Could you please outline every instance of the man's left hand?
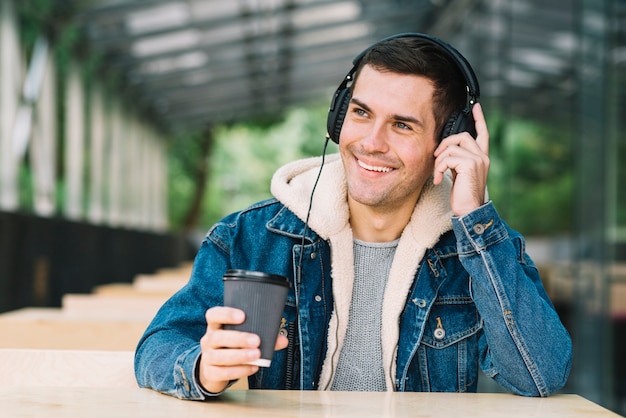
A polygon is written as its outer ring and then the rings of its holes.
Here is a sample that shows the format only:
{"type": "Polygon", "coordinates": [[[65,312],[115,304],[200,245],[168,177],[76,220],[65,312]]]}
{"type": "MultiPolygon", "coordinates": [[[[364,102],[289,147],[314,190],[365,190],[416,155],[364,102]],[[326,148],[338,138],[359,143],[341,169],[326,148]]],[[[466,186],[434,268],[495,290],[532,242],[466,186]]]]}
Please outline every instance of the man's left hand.
{"type": "Polygon", "coordinates": [[[467,132],[457,134],[444,138],[435,151],[434,184],[440,184],[446,171],[450,168],[453,178],[453,184],[451,194],[451,208],[455,216],[462,216],[485,204],[486,185],[490,162],[488,154],[489,146],[489,135],[481,105],[478,103],[473,106],[472,112],[474,117],[477,135],[476,140],[467,132]]]}

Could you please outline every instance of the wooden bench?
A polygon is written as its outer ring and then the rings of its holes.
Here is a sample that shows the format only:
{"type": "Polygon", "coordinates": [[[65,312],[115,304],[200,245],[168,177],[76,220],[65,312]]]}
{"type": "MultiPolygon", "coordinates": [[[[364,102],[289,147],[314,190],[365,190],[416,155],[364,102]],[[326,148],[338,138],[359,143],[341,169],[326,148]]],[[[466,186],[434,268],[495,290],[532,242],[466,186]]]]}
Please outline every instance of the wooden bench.
{"type": "Polygon", "coordinates": [[[100,285],[93,288],[92,294],[112,296],[133,297],[159,297],[168,298],[175,292],[171,289],[168,289],[164,286],[160,288],[158,286],[148,287],[138,287],[130,283],[108,283],[110,284],[100,285]]]}
{"type": "Polygon", "coordinates": [[[0,349],[0,386],[25,387],[113,387],[134,388],[138,386],[135,379],[133,367],[134,351],[93,351],[71,350],[25,349],[0,349]]]}
{"type": "Polygon", "coordinates": [[[139,291],[148,292],[168,292],[172,294],[182,288],[189,281],[189,276],[169,275],[137,275],[133,281],[133,287],[139,291]]]}
{"type": "Polygon", "coordinates": [[[131,295],[83,294],[67,294],[62,297],[62,308],[65,313],[72,316],[118,319],[131,319],[135,318],[149,320],[155,316],[158,310],[168,298],[170,295],[145,295],[143,296],[131,295]]]}
{"type": "Polygon", "coordinates": [[[171,275],[175,275],[184,276],[188,278],[192,271],[193,267],[193,263],[192,261],[186,262],[176,267],[167,267],[159,269],[156,271],[155,275],[164,275],[162,274],[171,275]]]}
{"type": "MultiPolygon", "coordinates": [[[[55,350],[51,349],[14,349],[0,348],[0,386],[23,387],[98,387],[137,388],[137,384],[134,375],[134,351],[55,350]]],[[[230,387],[234,390],[243,390],[248,389],[247,379],[242,379],[230,387]]]]}
{"type": "MultiPolygon", "coordinates": [[[[32,379],[25,374],[33,373],[32,381],[41,381],[41,386],[48,386],[50,382],[45,378],[37,380],[41,371],[31,371],[27,368],[50,367],[56,370],[60,368],[62,373],[69,374],[69,377],[57,377],[55,382],[63,386],[67,380],[80,387],[85,376],[76,379],[72,377],[76,373],[72,367],[84,373],[92,374],[97,373],[102,369],[105,377],[101,384],[114,380],[113,376],[132,375],[132,357],[129,353],[133,352],[148,323],[141,320],[81,319],[68,315],[58,308],[26,308],[6,313],[0,314],[0,372],[0,384],[25,384],[32,379]],[[96,362],[93,366],[83,367],[83,362],[96,362]],[[76,358],[67,357],[69,353],[76,354],[76,358]],[[10,367],[4,365],[16,363],[10,367]],[[124,369],[121,366],[131,364],[124,369]],[[95,353],[92,358],[88,353],[95,353]],[[54,361],[51,366],[46,364],[54,361]]],[[[234,384],[232,389],[248,389],[247,380],[243,379],[234,384]]],[[[51,379],[57,371],[46,378],[51,379]]],[[[133,376],[132,384],[135,385],[133,376]]]]}
{"type": "Polygon", "coordinates": [[[109,350],[130,351],[135,349],[140,338],[149,324],[149,318],[128,318],[124,319],[98,318],[94,315],[88,316],[78,316],[69,314],[58,308],[26,308],[0,314],[0,348],[62,349],[99,350],[109,350]]]}

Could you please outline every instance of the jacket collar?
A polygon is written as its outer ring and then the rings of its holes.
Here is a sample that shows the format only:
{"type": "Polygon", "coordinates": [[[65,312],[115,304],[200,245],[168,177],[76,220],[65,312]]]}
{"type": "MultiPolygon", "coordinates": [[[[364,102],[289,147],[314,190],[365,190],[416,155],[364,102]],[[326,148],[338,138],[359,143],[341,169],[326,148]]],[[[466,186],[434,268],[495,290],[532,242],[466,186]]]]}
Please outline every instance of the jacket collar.
{"type": "Polygon", "coordinates": [[[346,228],[349,223],[349,215],[347,201],[347,187],[342,163],[339,154],[331,154],[326,156],[324,165],[320,174],[321,156],[292,162],[282,167],[274,174],[271,184],[271,193],[301,220],[305,223],[311,199],[311,192],[319,173],[320,178],[314,192],[308,224],[309,228],[313,230],[324,239],[328,238],[346,228]]]}
{"type": "MultiPolygon", "coordinates": [[[[302,222],[306,221],[312,190],[319,173],[320,177],[314,193],[308,222],[309,228],[323,238],[327,239],[349,228],[349,211],[347,203],[347,186],[342,163],[339,154],[326,155],[324,165],[320,175],[321,156],[291,162],[278,169],[271,180],[271,192],[283,205],[297,216],[302,222]]],[[[441,185],[435,187],[430,181],[426,184],[409,223],[406,228],[403,236],[408,234],[412,240],[432,246],[442,234],[451,229],[451,212],[449,200],[451,181],[447,175],[441,185]]],[[[297,231],[295,225],[288,226],[288,222],[280,222],[285,213],[281,211],[272,222],[271,227],[301,236],[303,231],[297,231]]]]}
{"type": "MultiPolygon", "coordinates": [[[[284,205],[276,215],[267,222],[266,227],[270,230],[285,235],[295,237],[300,239],[305,232],[305,221],[298,218],[295,222],[294,219],[294,214],[284,205]],[[303,222],[298,222],[300,220],[303,222]]],[[[310,242],[314,242],[317,238],[317,233],[309,227],[306,230],[306,239],[310,242]]]]}

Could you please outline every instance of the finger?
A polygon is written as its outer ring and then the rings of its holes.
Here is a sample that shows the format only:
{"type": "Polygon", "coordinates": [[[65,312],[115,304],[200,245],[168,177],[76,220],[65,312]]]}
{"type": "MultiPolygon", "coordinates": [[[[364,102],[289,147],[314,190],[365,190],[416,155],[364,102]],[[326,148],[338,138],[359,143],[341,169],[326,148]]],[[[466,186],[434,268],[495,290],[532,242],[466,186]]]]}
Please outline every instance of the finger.
{"type": "Polygon", "coordinates": [[[454,169],[457,165],[468,159],[474,160],[478,158],[474,151],[479,152],[475,144],[471,147],[467,146],[467,144],[457,140],[455,140],[448,145],[442,148],[435,160],[435,167],[437,167],[441,170],[445,171],[446,168],[450,168],[454,169]]]}
{"type": "Polygon", "coordinates": [[[476,142],[474,138],[467,132],[463,132],[461,133],[455,134],[447,137],[442,140],[436,149],[434,154],[436,158],[437,157],[449,150],[450,147],[461,147],[471,149],[476,147],[476,142]]]}
{"type": "Polygon", "coordinates": [[[225,348],[258,348],[260,345],[260,338],[257,334],[233,330],[218,329],[216,330],[209,331],[202,337],[201,344],[204,348],[216,349],[225,348]]]}
{"type": "Polygon", "coordinates": [[[436,150],[435,153],[435,158],[433,176],[433,184],[438,185],[443,181],[444,174],[449,167],[447,159],[451,156],[452,151],[451,148],[457,146],[453,145],[443,144],[443,140],[442,143],[436,150]]]}
{"type": "Polygon", "coordinates": [[[207,362],[202,355],[200,358],[200,374],[199,372],[200,383],[207,391],[214,393],[219,393],[225,389],[229,381],[237,380],[251,375],[257,372],[260,367],[253,365],[245,365],[243,364],[235,366],[214,366],[207,362]]]}
{"type": "Polygon", "coordinates": [[[275,350],[280,350],[286,348],[288,345],[288,339],[286,336],[282,335],[278,335],[277,340],[275,346],[275,350]]]}
{"type": "Polygon", "coordinates": [[[218,331],[208,332],[201,338],[200,343],[202,351],[203,361],[206,364],[216,366],[225,366],[242,365],[259,359],[261,354],[259,349],[260,343],[259,337],[255,334],[229,330],[216,330],[218,331]]]}
{"type": "Polygon", "coordinates": [[[460,142],[456,140],[451,140],[452,144],[442,148],[435,159],[433,183],[437,185],[443,180],[444,174],[448,169],[452,170],[453,181],[460,170],[467,173],[484,165],[483,159],[487,158],[478,147],[475,143],[469,147],[466,141],[462,140],[458,145],[453,142],[460,142]]]}
{"type": "Polygon", "coordinates": [[[489,134],[486,122],[482,108],[481,103],[476,103],[473,107],[472,111],[475,122],[476,131],[477,135],[476,142],[484,153],[488,155],[489,151],[489,134]]]}
{"type": "Polygon", "coordinates": [[[220,329],[225,324],[230,324],[234,325],[243,323],[245,319],[245,313],[239,309],[219,306],[208,309],[205,314],[208,329],[220,329]]]}
{"type": "MultiPolygon", "coordinates": [[[[211,381],[222,382],[224,383],[220,386],[225,386],[230,380],[237,380],[243,377],[249,376],[255,373],[259,370],[259,366],[241,364],[243,365],[224,367],[207,365],[203,367],[203,375],[207,376],[211,376],[211,381]]],[[[216,393],[220,391],[224,388],[219,388],[211,391],[216,393]]]]}
{"type": "Polygon", "coordinates": [[[259,367],[255,365],[247,365],[243,364],[235,366],[214,366],[208,363],[204,362],[201,356],[199,375],[200,384],[208,391],[214,393],[218,393],[224,390],[227,386],[229,381],[234,381],[255,374],[259,369],[259,367]]]}
{"type": "Polygon", "coordinates": [[[443,179],[445,173],[449,168],[454,173],[457,168],[463,163],[463,159],[457,155],[458,156],[452,155],[451,150],[450,153],[447,152],[436,159],[435,164],[435,184],[439,184],[443,179]]]}
{"type": "Polygon", "coordinates": [[[225,348],[223,347],[214,349],[203,346],[202,353],[205,359],[206,364],[209,364],[215,366],[232,366],[243,365],[258,360],[261,356],[260,348],[225,348]]]}

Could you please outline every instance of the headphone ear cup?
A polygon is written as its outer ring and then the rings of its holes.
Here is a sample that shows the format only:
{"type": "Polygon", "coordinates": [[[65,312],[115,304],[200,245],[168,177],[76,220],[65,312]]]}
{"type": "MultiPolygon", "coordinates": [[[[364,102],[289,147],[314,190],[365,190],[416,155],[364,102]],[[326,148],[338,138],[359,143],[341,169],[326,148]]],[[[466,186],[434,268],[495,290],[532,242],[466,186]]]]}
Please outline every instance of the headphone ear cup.
{"type": "Polygon", "coordinates": [[[341,131],[351,97],[350,88],[345,88],[336,94],[334,102],[329,111],[327,119],[327,132],[333,141],[338,144],[341,131]]]}
{"type": "Polygon", "coordinates": [[[458,120],[460,116],[460,112],[453,112],[449,117],[445,124],[441,134],[441,140],[456,133],[457,125],[458,120]]]}
{"type": "Polygon", "coordinates": [[[449,136],[463,132],[468,132],[472,137],[476,138],[475,122],[471,113],[471,110],[465,110],[461,112],[454,112],[448,119],[442,131],[441,140],[449,136]]]}

